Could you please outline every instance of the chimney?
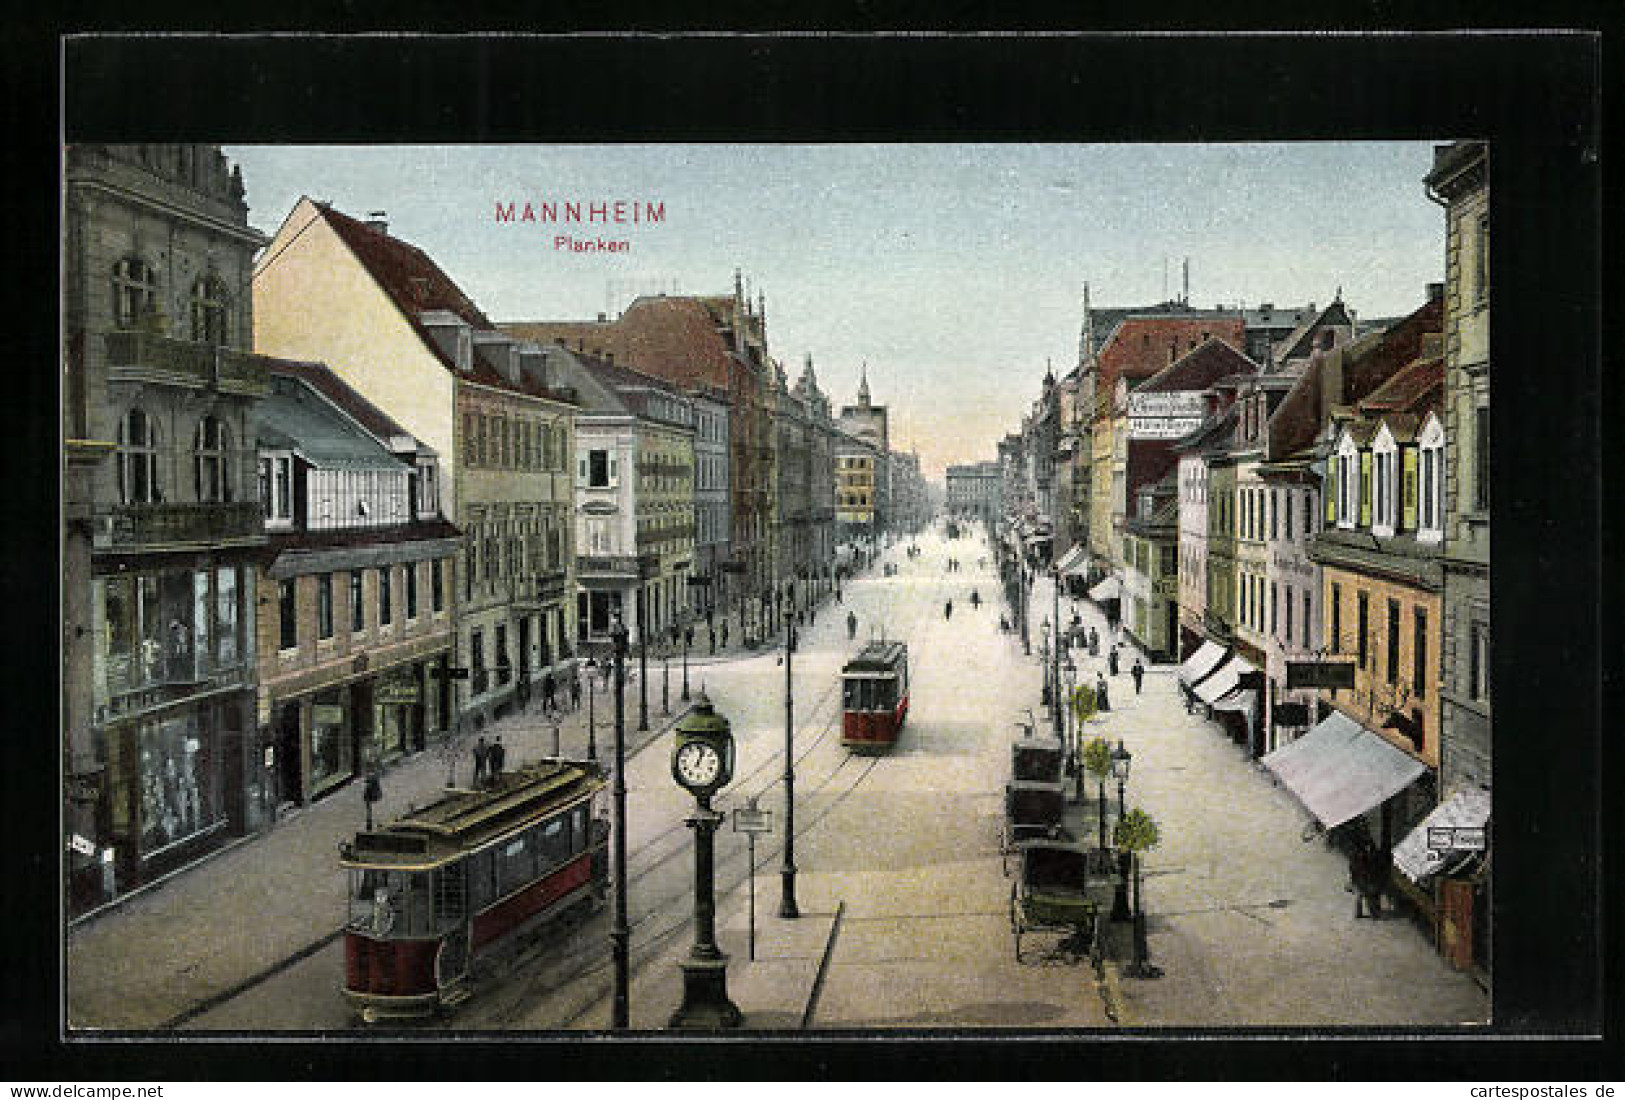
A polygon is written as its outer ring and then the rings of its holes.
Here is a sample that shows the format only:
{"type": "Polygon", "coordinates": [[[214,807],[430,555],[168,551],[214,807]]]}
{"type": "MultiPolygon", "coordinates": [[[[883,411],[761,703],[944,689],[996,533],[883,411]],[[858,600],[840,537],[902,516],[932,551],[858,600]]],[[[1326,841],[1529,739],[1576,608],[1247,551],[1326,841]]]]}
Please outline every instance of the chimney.
{"type": "Polygon", "coordinates": [[[597,323],[605,323],[607,320],[607,314],[604,312],[597,312],[597,323]]]}
{"type": "Polygon", "coordinates": [[[383,236],[388,236],[388,228],[387,213],[381,210],[369,212],[364,223],[371,229],[383,236]]]}
{"type": "Polygon", "coordinates": [[[1430,282],[1426,284],[1426,293],[1428,301],[1442,301],[1443,297],[1444,286],[1443,282],[1430,282]]]}

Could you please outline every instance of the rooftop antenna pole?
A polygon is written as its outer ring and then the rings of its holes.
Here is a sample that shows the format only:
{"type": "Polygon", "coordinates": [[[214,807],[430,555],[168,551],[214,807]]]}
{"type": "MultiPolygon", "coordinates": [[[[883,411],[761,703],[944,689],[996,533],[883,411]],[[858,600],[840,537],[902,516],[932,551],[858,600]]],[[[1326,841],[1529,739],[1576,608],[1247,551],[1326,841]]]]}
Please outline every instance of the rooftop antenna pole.
{"type": "Polygon", "coordinates": [[[1182,301],[1187,307],[1189,304],[1189,256],[1184,259],[1183,272],[1183,286],[1182,301]]]}
{"type": "Polygon", "coordinates": [[[1161,297],[1165,303],[1168,299],[1168,287],[1167,256],[1162,257],[1162,292],[1161,297]]]}

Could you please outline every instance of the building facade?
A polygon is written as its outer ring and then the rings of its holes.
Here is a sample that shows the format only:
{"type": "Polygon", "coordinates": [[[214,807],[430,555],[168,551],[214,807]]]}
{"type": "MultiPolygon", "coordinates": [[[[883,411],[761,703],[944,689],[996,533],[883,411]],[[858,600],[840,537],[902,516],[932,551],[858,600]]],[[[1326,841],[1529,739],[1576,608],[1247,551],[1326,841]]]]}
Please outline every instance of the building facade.
{"type": "Polygon", "coordinates": [[[272,734],[263,760],[272,773],[269,796],[277,806],[303,805],[354,778],[444,738],[452,725],[450,662],[455,616],[453,580],[460,533],[440,516],[438,458],[322,365],[279,361],[271,367],[271,391],[255,412],[260,497],[268,540],[253,581],[257,606],[259,723],[272,734]]]}
{"type": "Polygon", "coordinates": [[[689,580],[695,589],[690,603],[712,623],[718,606],[728,607],[727,573],[723,569],[731,558],[731,496],[729,486],[729,417],[731,404],[726,391],[704,382],[687,390],[694,413],[695,529],[695,565],[689,580]]]}
{"type": "Polygon", "coordinates": [[[304,197],[289,214],[254,271],[256,346],[275,355],[326,362],[345,382],[439,455],[441,510],[464,535],[456,581],[459,614],[452,661],[470,675],[454,682],[454,708],[463,725],[478,725],[523,703],[536,679],[572,676],[575,666],[574,565],[573,395],[555,378],[540,347],[499,331],[430,257],[393,234],[379,216],[363,222],[304,197]]]}
{"type": "Polygon", "coordinates": [[[268,391],[267,363],[250,353],[253,318],[249,284],[253,253],[266,242],[248,223],[242,178],[214,145],[84,145],[65,148],[62,264],[64,467],[63,739],[70,912],[83,911],[210,852],[228,838],[262,826],[266,801],[254,707],[255,607],[251,595],[253,560],[266,540],[254,487],[253,410],[268,391]]]}

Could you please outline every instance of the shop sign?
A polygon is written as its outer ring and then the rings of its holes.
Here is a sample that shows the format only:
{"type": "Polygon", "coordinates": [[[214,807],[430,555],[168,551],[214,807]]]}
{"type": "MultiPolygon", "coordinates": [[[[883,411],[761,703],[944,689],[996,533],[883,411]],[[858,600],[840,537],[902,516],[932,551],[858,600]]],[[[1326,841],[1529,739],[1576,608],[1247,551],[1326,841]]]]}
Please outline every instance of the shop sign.
{"type": "Polygon", "coordinates": [[[436,665],[430,668],[430,676],[454,680],[467,680],[471,677],[469,667],[441,666],[436,665]]]}
{"type": "Polygon", "coordinates": [[[1483,851],[1486,847],[1486,831],[1484,827],[1440,826],[1428,826],[1428,848],[1438,851],[1483,851]]]}
{"type": "Polygon", "coordinates": [[[1291,703],[1284,702],[1275,704],[1273,713],[1276,726],[1297,727],[1309,726],[1309,706],[1305,703],[1291,703]]]}
{"type": "Polygon", "coordinates": [[[375,689],[375,702],[387,705],[417,703],[421,697],[419,686],[411,682],[385,682],[377,685],[375,689]]]}
{"type": "Polygon", "coordinates": [[[70,839],[70,845],[73,850],[83,855],[93,857],[96,853],[96,845],[90,840],[78,834],[73,834],[70,839]]]}
{"type": "Polygon", "coordinates": [[[1354,687],[1355,668],[1353,661],[1321,662],[1294,662],[1288,661],[1286,685],[1288,689],[1307,688],[1345,689],[1354,687]]]}
{"type": "Polygon", "coordinates": [[[344,721],[344,707],[339,704],[315,704],[312,708],[312,722],[316,725],[342,725],[344,721]]]}

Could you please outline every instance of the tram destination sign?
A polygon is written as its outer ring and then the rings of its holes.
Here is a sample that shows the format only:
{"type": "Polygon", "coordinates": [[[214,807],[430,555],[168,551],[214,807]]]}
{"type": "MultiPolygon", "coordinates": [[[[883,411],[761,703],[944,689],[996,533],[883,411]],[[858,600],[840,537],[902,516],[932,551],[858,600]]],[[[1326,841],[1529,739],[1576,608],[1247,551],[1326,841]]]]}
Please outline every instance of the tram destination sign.
{"type": "Polygon", "coordinates": [[[1289,662],[1287,666],[1286,686],[1290,689],[1299,688],[1321,688],[1334,689],[1353,688],[1355,667],[1353,661],[1319,662],[1289,662]]]}

